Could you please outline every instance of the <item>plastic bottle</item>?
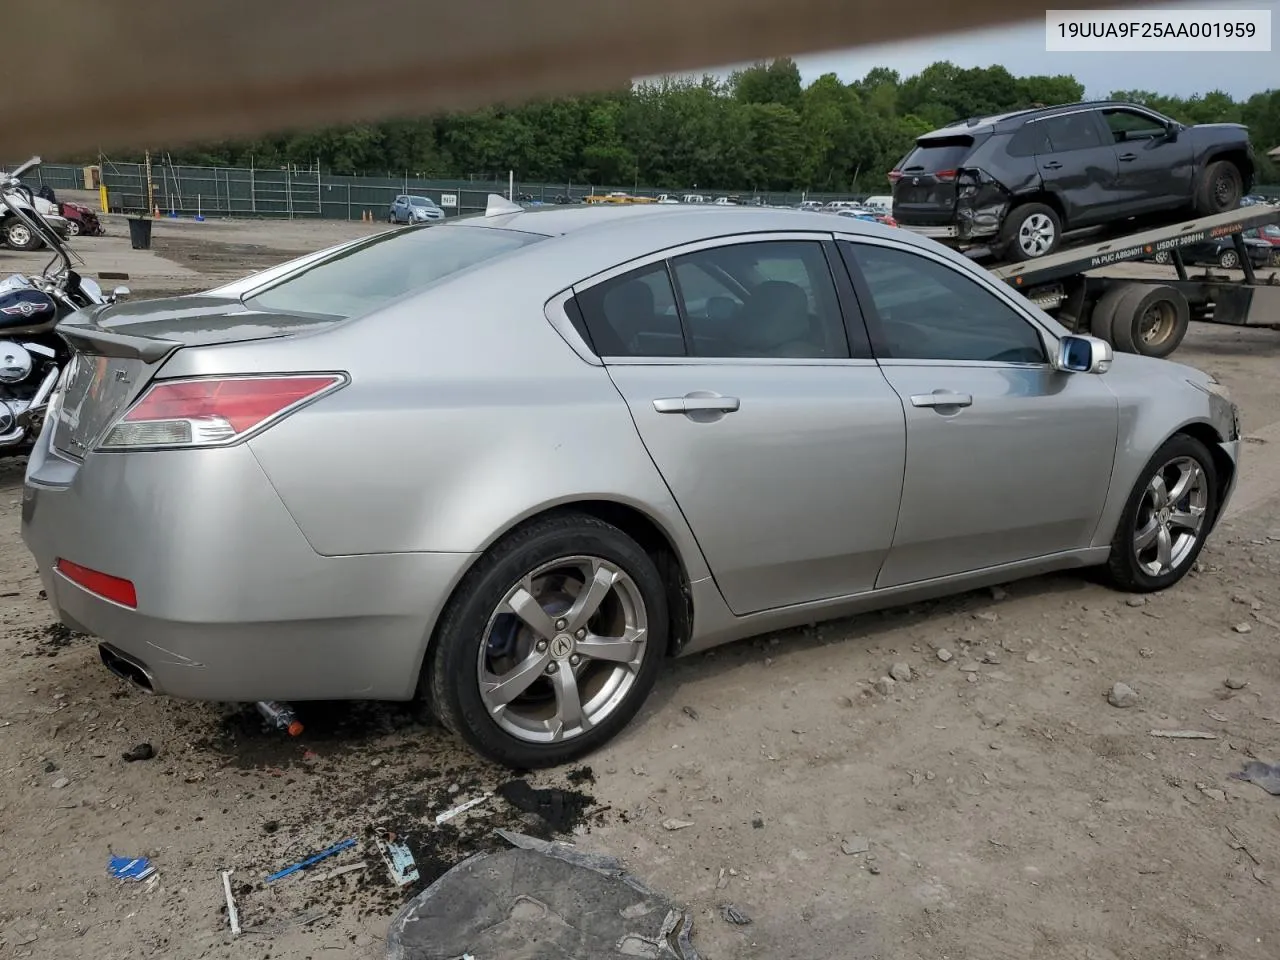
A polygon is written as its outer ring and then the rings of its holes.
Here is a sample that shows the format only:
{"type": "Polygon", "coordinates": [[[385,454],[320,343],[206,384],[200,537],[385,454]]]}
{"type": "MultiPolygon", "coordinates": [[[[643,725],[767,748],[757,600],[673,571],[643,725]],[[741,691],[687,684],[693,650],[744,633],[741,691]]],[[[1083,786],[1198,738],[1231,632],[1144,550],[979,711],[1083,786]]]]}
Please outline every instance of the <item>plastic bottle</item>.
{"type": "Polygon", "coordinates": [[[271,724],[278,729],[286,732],[291,736],[299,736],[303,731],[303,725],[298,721],[293,709],[286,704],[274,701],[258,701],[256,706],[261,715],[271,724]]]}

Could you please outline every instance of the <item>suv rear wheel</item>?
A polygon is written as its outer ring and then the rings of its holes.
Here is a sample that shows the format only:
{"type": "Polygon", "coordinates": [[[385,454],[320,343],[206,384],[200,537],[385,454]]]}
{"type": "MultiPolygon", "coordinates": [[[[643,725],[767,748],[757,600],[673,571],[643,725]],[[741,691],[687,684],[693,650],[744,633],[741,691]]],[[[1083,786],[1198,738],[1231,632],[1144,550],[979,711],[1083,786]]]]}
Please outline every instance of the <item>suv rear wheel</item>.
{"type": "Polygon", "coordinates": [[[1204,216],[1226,212],[1238,208],[1243,194],[1243,184],[1240,170],[1231,161],[1217,161],[1208,165],[1205,169],[1195,196],[1195,210],[1197,215],[1204,216]]]}
{"type": "Polygon", "coordinates": [[[1016,261],[1025,261],[1052,254],[1061,243],[1062,228],[1059,216],[1050,206],[1038,203],[1029,203],[1013,209],[1007,216],[1002,229],[1006,257],[1016,261]]]}

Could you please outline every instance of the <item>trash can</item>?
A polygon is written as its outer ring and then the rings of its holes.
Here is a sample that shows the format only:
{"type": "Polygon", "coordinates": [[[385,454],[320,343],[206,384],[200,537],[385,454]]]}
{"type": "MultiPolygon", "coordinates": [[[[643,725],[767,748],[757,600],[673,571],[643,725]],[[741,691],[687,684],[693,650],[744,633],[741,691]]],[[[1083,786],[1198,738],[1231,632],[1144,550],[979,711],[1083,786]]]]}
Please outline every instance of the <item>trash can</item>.
{"type": "Polygon", "coordinates": [[[151,248],[152,219],[148,217],[129,217],[129,227],[132,249],[144,250],[151,248]]]}

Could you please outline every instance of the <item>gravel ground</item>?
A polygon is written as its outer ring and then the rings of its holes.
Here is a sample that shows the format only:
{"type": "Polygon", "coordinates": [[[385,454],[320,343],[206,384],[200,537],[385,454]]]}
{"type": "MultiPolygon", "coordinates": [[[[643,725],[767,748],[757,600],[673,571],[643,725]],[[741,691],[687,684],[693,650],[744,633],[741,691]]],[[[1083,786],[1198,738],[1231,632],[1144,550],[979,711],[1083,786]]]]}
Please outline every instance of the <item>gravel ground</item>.
{"type": "MultiPolygon", "coordinates": [[[[759,638],[671,664],[645,710],[618,740],[578,767],[522,778],[479,762],[404,705],[307,704],[305,733],[295,741],[264,730],[254,715],[231,706],[171,702],[136,694],[99,666],[92,642],[53,625],[33,565],[18,536],[21,460],[0,462],[0,827],[0,957],[378,958],[391,912],[413,893],[392,886],[367,837],[380,824],[406,836],[426,883],[466,854],[493,847],[494,826],[569,837],[588,848],[621,856],[633,874],[695,911],[696,940],[707,959],[788,957],[983,960],[1273,959],[1280,950],[1280,798],[1227,776],[1251,759],[1280,761],[1280,398],[1275,389],[1280,333],[1196,327],[1176,359],[1216,372],[1242,403],[1249,458],[1234,508],[1182,585],[1146,600],[1113,593],[1078,575],[1038,578],[951,599],[759,638]],[[348,837],[361,842],[324,865],[366,867],[328,880],[305,875],[266,885],[267,874],[348,837]],[[108,853],[153,858],[157,881],[124,885],[106,875],[108,853]],[[231,940],[218,873],[230,868],[246,936],[231,940]],[[434,814],[491,790],[487,802],[437,828],[434,814]],[[1159,739],[1151,730],[1203,730],[1211,740],[1159,739]],[[720,918],[726,903],[753,920],[742,927],[720,918]],[[144,742],[155,757],[129,762],[121,755],[144,742]]],[[[153,252],[132,252],[117,221],[112,236],[76,242],[93,271],[127,259],[134,289],[155,293],[198,288],[377,227],[363,224],[158,223],[153,252]]],[[[26,269],[24,258],[0,254],[9,270],[26,269]]]]}

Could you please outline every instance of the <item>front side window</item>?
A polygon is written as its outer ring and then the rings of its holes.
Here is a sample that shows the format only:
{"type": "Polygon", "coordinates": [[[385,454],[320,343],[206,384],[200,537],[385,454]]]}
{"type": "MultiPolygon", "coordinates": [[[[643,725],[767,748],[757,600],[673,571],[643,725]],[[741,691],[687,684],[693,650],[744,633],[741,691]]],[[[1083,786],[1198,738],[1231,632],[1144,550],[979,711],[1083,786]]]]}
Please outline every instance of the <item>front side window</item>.
{"type": "Polygon", "coordinates": [[[849,350],[836,290],[822,245],[816,241],[771,241],[728,245],[702,250],[674,258],[670,263],[676,277],[694,357],[779,359],[794,358],[849,358],[849,350]]]}
{"type": "Polygon", "coordinates": [[[279,281],[253,296],[247,304],[255,309],[284,313],[311,314],[343,319],[364,315],[398,298],[416,292],[443,278],[545,239],[540,235],[510,230],[441,224],[418,230],[382,233],[279,281]]]}
{"type": "Polygon", "coordinates": [[[1103,111],[1103,115],[1116,143],[1134,140],[1149,139],[1166,135],[1166,130],[1163,124],[1150,115],[1132,110],[1116,109],[1103,111]]]}
{"type": "Polygon", "coordinates": [[[877,358],[890,359],[1004,363],[1044,363],[1048,360],[1039,330],[1003,300],[957,270],[920,255],[902,250],[872,245],[841,242],[841,250],[852,272],[860,273],[873,303],[867,320],[877,358]]]}

